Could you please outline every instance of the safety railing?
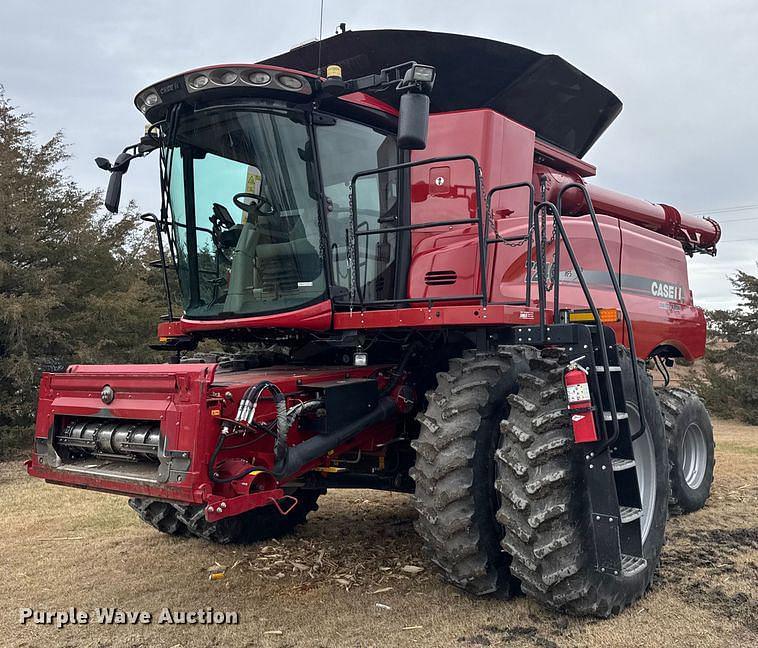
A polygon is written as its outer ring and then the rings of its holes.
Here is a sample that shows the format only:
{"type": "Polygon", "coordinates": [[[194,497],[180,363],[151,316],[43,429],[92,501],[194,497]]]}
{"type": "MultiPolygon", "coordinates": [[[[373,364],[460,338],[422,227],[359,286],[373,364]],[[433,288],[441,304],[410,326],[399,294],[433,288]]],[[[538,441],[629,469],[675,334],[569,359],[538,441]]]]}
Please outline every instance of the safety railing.
{"type": "MultiPolygon", "coordinates": [[[[640,429],[632,438],[632,442],[646,432],[646,423],[642,403],[642,398],[633,328],[616,272],[609,254],[592,201],[586,186],[578,183],[572,183],[562,187],[558,195],[557,203],[554,207],[554,215],[556,226],[554,261],[555,274],[554,291],[555,316],[558,317],[558,311],[560,284],[559,280],[560,242],[562,238],[575,270],[583,283],[584,278],[562,223],[562,200],[565,193],[571,190],[578,190],[582,192],[601,252],[622,316],[623,324],[625,328],[632,360],[632,366],[636,399],[639,407],[640,429]]],[[[607,361],[606,345],[604,343],[603,329],[599,314],[591,300],[591,296],[583,284],[582,288],[593,312],[593,316],[601,336],[602,357],[607,361]]],[[[609,440],[610,445],[618,435],[618,424],[615,409],[615,403],[612,403],[612,410],[614,426],[614,438],[609,440]]],[[[612,395],[614,391],[610,387],[610,375],[606,367],[605,376],[606,384],[609,389],[608,393],[612,395]]]]}
{"type": "MultiPolygon", "coordinates": [[[[378,168],[357,173],[352,177],[350,188],[350,203],[351,213],[350,232],[351,248],[349,262],[352,268],[351,287],[358,299],[357,303],[352,300],[336,299],[337,304],[361,307],[421,303],[432,305],[437,302],[454,302],[478,300],[483,308],[489,304],[510,305],[530,305],[530,276],[526,281],[526,299],[517,301],[495,302],[489,301],[489,287],[487,279],[488,250],[491,245],[511,241],[526,241],[533,228],[533,217],[534,189],[531,183],[523,182],[495,187],[488,192],[486,199],[486,219],[482,207],[482,176],[479,162],[473,155],[461,155],[437,157],[378,168]],[[477,230],[480,293],[415,297],[395,297],[391,299],[369,300],[365,298],[360,273],[359,238],[387,234],[416,231],[438,227],[465,226],[475,226],[477,230]],[[440,220],[363,230],[358,228],[357,182],[364,177],[436,164],[466,160],[472,164],[475,178],[476,206],[476,217],[440,220]],[[492,196],[496,192],[516,188],[528,188],[530,193],[528,234],[521,237],[501,237],[489,238],[489,215],[492,196]]],[[[528,250],[531,255],[532,246],[529,238],[528,250]]]]}

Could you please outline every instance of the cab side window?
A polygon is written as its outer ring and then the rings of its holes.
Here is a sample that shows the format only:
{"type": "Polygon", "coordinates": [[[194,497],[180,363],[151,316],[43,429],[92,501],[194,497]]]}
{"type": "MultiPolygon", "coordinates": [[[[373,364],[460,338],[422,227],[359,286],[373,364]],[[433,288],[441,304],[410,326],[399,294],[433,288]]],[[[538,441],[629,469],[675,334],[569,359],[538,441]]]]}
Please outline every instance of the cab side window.
{"type": "Polygon", "coordinates": [[[360,288],[366,301],[391,299],[394,291],[397,233],[379,231],[398,225],[398,172],[392,171],[362,177],[356,182],[357,232],[377,231],[367,236],[358,236],[356,240],[357,259],[352,258],[350,234],[351,207],[350,202],[350,184],[353,176],[358,172],[394,165],[398,162],[398,152],[394,136],[348,120],[336,119],[334,124],[318,126],[316,131],[322,177],[328,204],[326,216],[330,247],[329,256],[332,265],[337,301],[348,302],[354,273],[358,274],[360,288]]]}

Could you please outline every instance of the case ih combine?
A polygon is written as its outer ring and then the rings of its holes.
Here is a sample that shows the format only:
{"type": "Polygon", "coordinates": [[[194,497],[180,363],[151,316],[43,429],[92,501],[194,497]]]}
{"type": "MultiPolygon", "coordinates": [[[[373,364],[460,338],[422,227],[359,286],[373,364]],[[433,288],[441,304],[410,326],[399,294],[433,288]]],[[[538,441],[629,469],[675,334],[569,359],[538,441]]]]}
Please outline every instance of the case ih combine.
{"type": "Polygon", "coordinates": [[[158,329],[168,364],[81,366],[43,375],[30,474],[53,483],[125,494],[141,519],[167,534],[200,536],[214,542],[241,542],[280,536],[302,522],[328,488],[377,488],[413,493],[424,550],[449,581],[475,595],[520,589],[552,607],[579,614],[612,615],[641,596],[651,584],[661,551],[668,511],[695,510],[709,497],[714,458],[709,416],[696,396],[679,389],[654,390],[644,360],[662,370],[677,356],[691,361],[704,353],[705,321],[689,290],[685,254],[713,253],[721,232],[715,222],[587,184],[596,169],[581,158],[622,109],[615,95],[561,59],[482,39],[424,32],[351,31],[259,63],[203,67],[156,83],[138,94],[135,102],[150,124],[147,135],[111,163],[97,159],[112,174],[105,206],[117,211],[122,179],[132,159],[159,151],[162,198],[160,216],[145,215],[157,230],[169,310],[158,329]],[[236,353],[197,354],[197,344],[210,337],[236,353]],[[184,314],[173,313],[172,272],[177,272],[184,314]]]}

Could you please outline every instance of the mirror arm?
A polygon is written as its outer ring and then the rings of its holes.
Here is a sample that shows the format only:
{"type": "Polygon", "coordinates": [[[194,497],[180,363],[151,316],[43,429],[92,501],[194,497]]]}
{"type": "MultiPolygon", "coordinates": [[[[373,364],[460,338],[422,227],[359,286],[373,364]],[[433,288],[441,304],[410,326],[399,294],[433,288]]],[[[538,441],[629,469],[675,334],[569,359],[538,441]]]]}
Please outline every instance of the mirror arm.
{"type": "Polygon", "coordinates": [[[118,212],[120,200],[122,177],[128,170],[130,162],[134,159],[146,156],[160,146],[153,137],[146,135],[136,144],[126,147],[117,157],[113,163],[105,158],[99,157],[95,159],[96,165],[111,174],[104,203],[107,210],[113,213],[118,212]]]}
{"type": "Polygon", "coordinates": [[[407,75],[419,64],[415,61],[408,61],[403,63],[383,69],[377,74],[371,74],[344,81],[338,78],[339,85],[335,83],[335,79],[326,79],[330,82],[328,86],[323,88],[322,92],[332,97],[340,96],[346,94],[374,89],[375,90],[383,90],[394,86],[396,90],[401,91],[408,90],[411,86],[418,86],[418,91],[430,94],[435,79],[425,83],[406,80],[407,75]]]}

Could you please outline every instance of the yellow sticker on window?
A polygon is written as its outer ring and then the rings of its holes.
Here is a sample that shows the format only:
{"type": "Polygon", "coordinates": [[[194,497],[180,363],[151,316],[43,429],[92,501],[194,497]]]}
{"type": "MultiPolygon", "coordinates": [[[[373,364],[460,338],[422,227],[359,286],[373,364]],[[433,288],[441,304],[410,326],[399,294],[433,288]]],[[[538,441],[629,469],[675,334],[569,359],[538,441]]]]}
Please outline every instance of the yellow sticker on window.
{"type": "MultiPolygon", "coordinates": [[[[245,186],[244,191],[245,193],[260,194],[260,192],[262,181],[262,174],[259,168],[254,165],[248,165],[247,170],[245,186]]],[[[247,223],[248,213],[243,211],[242,218],[242,223],[247,223]]]]}

